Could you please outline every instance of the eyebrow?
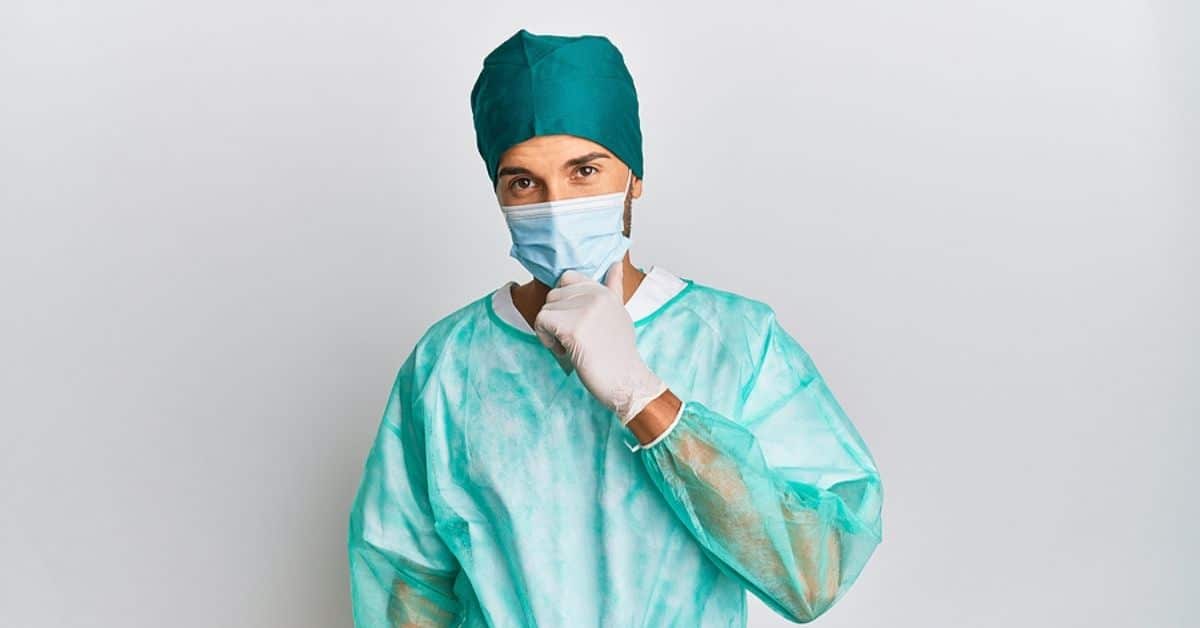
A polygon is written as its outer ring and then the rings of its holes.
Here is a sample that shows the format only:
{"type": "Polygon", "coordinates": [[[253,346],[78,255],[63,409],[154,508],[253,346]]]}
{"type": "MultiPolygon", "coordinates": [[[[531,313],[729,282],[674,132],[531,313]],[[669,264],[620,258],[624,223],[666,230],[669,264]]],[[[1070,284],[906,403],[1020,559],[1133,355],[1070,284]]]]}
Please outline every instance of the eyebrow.
{"type": "MultiPolygon", "coordinates": [[[[594,151],[589,153],[567,160],[562,167],[567,168],[576,166],[599,159],[611,158],[611,155],[602,152],[594,151]]],[[[504,166],[498,172],[496,177],[519,174],[532,175],[532,172],[523,167],[517,166],[504,166]]]]}

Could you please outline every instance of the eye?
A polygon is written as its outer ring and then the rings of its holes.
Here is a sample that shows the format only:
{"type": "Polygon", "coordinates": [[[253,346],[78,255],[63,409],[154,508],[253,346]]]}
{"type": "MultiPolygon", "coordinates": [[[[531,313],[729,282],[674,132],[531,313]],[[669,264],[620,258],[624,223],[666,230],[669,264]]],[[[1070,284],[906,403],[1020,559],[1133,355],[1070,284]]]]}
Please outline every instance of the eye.
{"type": "Polygon", "coordinates": [[[580,174],[585,177],[590,176],[599,171],[596,167],[589,165],[584,165],[579,168],[580,174]]]}
{"type": "Polygon", "coordinates": [[[510,183],[510,189],[521,190],[528,189],[534,182],[528,177],[519,177],[514,179],[510,183]]]}

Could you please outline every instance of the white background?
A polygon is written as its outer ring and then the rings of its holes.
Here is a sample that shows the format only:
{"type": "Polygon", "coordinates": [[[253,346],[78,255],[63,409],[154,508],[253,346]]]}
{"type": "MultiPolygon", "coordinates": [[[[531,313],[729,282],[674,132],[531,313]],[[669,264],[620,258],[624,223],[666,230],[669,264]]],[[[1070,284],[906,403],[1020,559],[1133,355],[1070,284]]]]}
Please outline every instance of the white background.
{"type": "MultiPolygon", "coordinates": [[[[885,486],[884,541],[849,595],[818,622],[833,627],[1194,626],[1196,477],[1200,360],[1198,230],[1200,11],[1184,2],[993,1],[652,3],[433,3],[210,0],[202,3],[2,1],[0,21],[0,626],[326,627],[350,625],[344,541],[348,509],[395,371],[415,341],[432,322],[510,279],[523,280],[473,140],[468,94],[485,54],[522,26],[536,33],[607,35],[621,48],[640,92],[645,148],[645,195],[635,204],[633,261],[766,301],[812,355],[877,458],[885,486]]],[[[786,625],[755,602],[751,626],[786,625]]]]}

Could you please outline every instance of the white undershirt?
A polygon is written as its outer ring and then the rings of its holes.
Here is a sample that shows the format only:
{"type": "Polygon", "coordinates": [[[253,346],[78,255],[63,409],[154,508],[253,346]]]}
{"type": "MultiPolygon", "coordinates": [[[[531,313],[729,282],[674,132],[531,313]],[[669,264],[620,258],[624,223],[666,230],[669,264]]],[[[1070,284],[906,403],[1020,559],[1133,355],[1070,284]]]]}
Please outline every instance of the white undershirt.
{"type": "MultiPolygon", "coordinates": [[[[635,322],[653,313],[686,286],[686,282],[664,268],[652,265],[641,282],[625,305],[631,317],[635,322]]],[[[510,290],[517,282],[509,280],[492,293],[492,305],[496,314],[519,330],[531,335],[536,335],[525,319],[515,307],[510,290]]]]}

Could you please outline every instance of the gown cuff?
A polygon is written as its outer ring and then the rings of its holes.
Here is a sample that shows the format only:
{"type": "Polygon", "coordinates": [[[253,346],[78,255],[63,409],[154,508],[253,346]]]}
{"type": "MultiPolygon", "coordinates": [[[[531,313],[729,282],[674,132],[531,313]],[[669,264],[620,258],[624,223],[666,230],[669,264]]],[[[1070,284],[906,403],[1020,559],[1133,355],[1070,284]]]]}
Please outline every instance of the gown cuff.
{"type": "Polygon", "coordinates": [[[673,431],[681,419],[682,415],[687,404],[687,402],[683,400],[677,413],[672,421],[663,432],[650,442],[643,445],[638,440],[631,430],[626,427],[623,434],[623,440],[632,453],[651,447],[660,442],[669,434],[673,431]]]}

